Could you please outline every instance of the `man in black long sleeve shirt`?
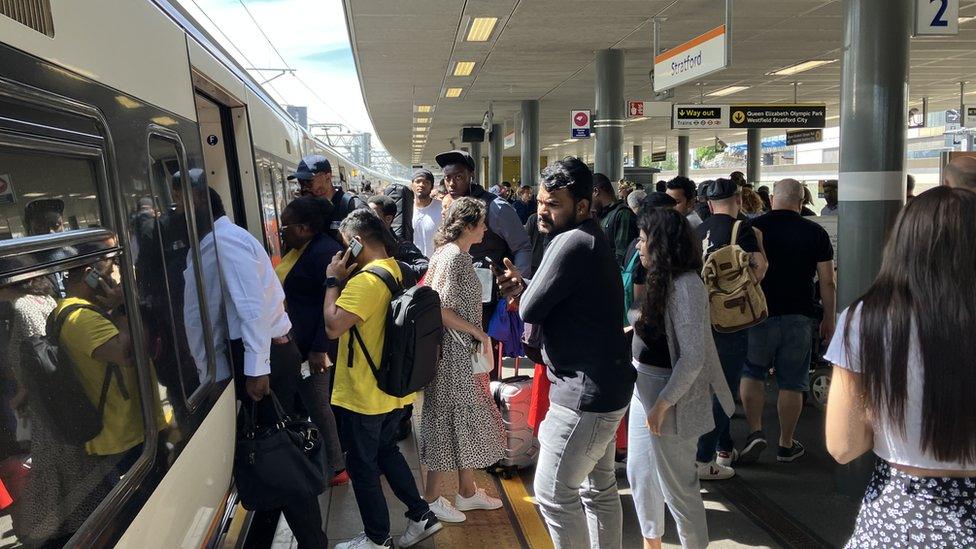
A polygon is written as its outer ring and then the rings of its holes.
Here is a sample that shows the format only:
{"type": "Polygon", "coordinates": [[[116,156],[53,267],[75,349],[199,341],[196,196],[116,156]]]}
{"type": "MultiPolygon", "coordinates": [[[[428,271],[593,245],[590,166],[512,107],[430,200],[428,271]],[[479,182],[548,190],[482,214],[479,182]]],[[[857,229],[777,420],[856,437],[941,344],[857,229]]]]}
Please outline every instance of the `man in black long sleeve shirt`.
{"type": "Polygon", "coordinates": [[[611,245],[598,223],[589,217],[594,176],[580,159],[566,158],[547,169],[539,190],[538,229],[551,237],[538,271],[531,281],[525,281],[509,260],[505,261],[506,271],[499,275],[499,287],[508,296],[520,294],[520,314],[525,321],[542,328],[542,351],[552,385],[550,395],[551,406],[539,432],[541,447],[535,480],[535,494],[556,547],[581,546],[620,547],[622,513],[614,473],[614,434],[629,405],[636,376],[621,327],[623,308],[623,287],[619,269],[611,245]]]}

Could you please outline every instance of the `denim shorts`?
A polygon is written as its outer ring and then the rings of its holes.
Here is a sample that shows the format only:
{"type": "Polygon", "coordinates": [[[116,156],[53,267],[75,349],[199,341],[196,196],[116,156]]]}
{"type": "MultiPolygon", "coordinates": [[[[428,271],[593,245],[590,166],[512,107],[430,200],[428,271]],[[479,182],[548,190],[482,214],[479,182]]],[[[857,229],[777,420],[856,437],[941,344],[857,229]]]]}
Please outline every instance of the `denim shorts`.
{"type": "Polygon", "coordinates": [[[808,390],[812,347],[812,319],[803,315],[784,315],[769,318],[762,323],[749,329],[749,341],[747,357],[743,372],[745,377],[762,381],[766,379],[770,368],[775,368],[775,375],[779,389],[801,392],[808,390]]]}

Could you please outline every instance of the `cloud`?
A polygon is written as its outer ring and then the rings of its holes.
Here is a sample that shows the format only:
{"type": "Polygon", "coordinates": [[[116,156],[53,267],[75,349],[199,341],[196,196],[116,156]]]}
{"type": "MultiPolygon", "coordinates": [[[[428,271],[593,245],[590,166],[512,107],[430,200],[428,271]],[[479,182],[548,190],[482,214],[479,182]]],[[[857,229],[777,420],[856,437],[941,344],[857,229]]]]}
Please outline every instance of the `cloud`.
{"type": "Polygon", "coordinates": [[[319,51],[302,56],[300,60],[313,64],[319,64],[326,65],[332,68],[341,69],[355,70],[355,66],[351,48],[345,47],[319,51]]]}

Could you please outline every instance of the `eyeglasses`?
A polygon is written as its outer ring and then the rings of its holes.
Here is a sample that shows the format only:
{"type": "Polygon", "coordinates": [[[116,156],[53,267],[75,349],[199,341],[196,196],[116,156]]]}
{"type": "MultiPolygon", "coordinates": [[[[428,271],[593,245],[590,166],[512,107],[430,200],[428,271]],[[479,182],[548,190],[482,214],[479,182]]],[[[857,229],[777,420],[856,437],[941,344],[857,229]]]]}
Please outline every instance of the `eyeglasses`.
{"type": "Polygon", "coordinates": [[[286,230],[289,228],[296,227],[304,225],[308,226],[308,223],[297,223],[293,224],[283,225],[279,227],[278,232],[279,236],[283,238],[286,230]]]}

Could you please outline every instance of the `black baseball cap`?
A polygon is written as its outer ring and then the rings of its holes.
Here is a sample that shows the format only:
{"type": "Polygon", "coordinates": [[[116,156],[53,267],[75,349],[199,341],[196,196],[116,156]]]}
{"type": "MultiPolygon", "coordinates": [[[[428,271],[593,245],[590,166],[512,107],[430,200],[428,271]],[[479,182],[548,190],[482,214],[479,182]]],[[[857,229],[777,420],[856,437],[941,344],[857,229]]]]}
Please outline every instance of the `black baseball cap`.
{"type": "Polygon", "coordinates": [[[329,161],[325,156],[316,154],[304,157],[299,163],[296,172],[287,177],[288,180],[298,179],[299,180],[312,180],[317,173],[331,173],[332,169],[329,161]]]}
{"type": "Polygon", "coordinates": [[[720,200],[732,197],[739,191],[739,187],[736,182],[730,179],[723,178],[719,178],[709,185],[706,191],[706,198],[709,200],[720,200]]]}
{"type": "Polygon", "coordinates": [[[475,162],[473,158],[468,152],[461,150],[452,150],[450,151],[440,153],[435,156],[435,160],[440,167],[444,168],[449,165],[459,163],[465,164],[470,171],[475,171],[475,162]]]}

